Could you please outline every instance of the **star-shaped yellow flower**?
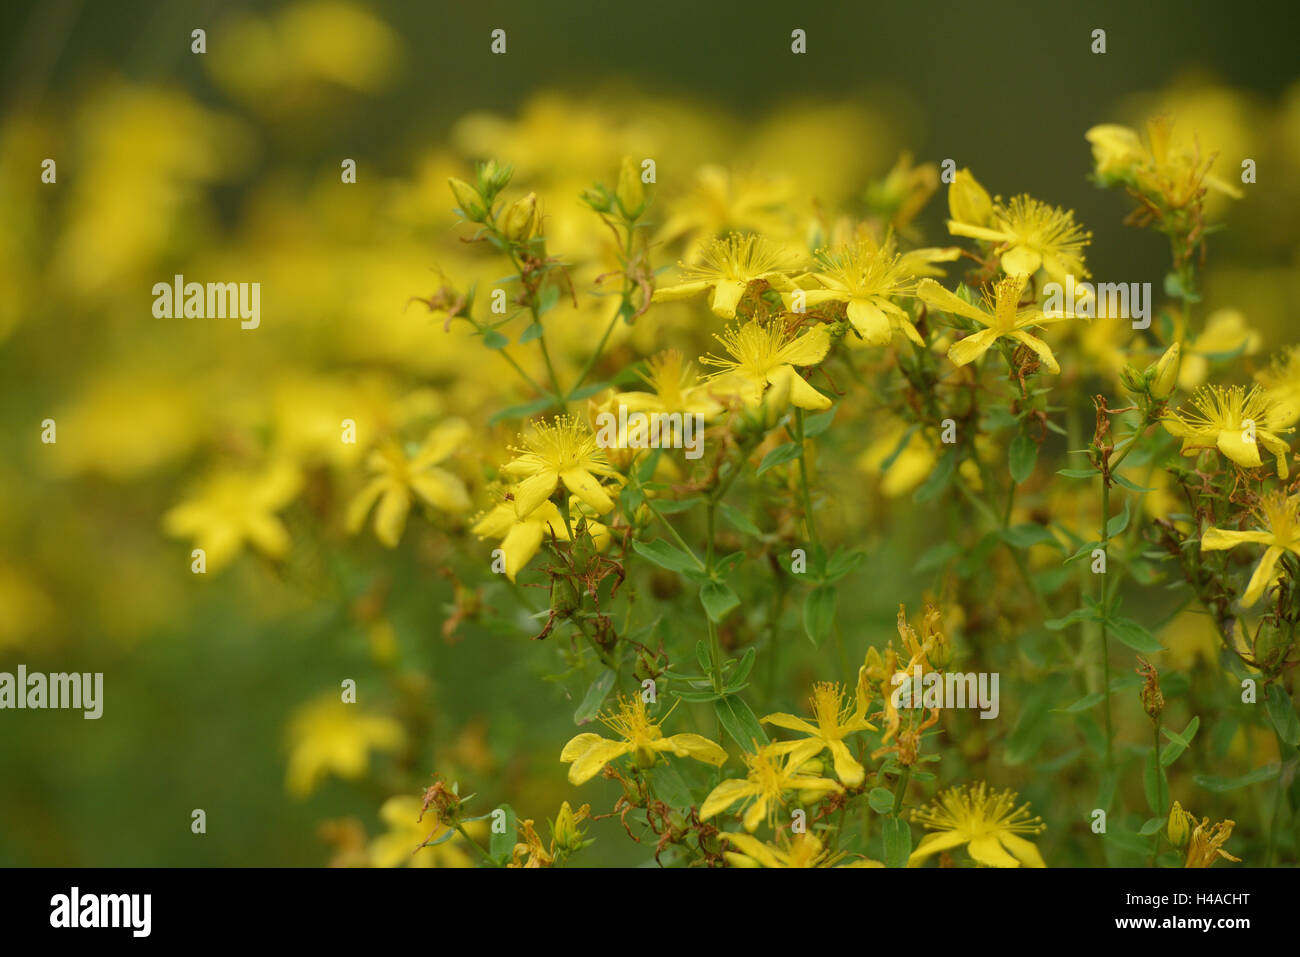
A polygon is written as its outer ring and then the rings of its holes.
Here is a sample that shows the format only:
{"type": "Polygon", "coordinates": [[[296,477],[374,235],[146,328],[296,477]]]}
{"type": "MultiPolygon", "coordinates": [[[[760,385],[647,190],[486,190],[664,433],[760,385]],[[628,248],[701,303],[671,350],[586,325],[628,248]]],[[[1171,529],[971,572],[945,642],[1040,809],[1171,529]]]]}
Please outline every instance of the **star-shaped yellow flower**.
{"type": "Polygon", "coordinates": [[[974,787],[958,786],[942,791],[930,807],[913,811],[912,820],[935,832],[926,835],[909,857],[908,867],[918,866],[931,855],[965,844],[972,859],[984,866],[1011,868],[1022,866],[1046,867],[1035,845],[1020,835],[1041,833],[1046,827],[1039,818],[1030,815],[1027,804],[1016,807],[1016,794],[1008,790],[990,792],[984,782],[974,787]]]}
{"type": "Polygon", "coordinates": [[[572,764],[567,777],[573,785],[581,785],[599,773],[609,763],[622,755],[632,754],[639,767],[652,767],[660,752],[669,752],[679,757],[690,757],[719,767],[728,759],[725,750],[712,741],[698,734],[683,733],[665,737],[659,726],[648,714],[643,700],[639,694],[628,698],[619,697],[618,711],[601,715],[601,720],[622,740],[611,740],[594,733],[583,733],[574,737],[563,747],[560,762],[572,764]]]}
{"type": "Polygon", "coordinates": [[[831,853],[815,834],[806,831],[790,838],[785,831],[780,831],[776,843],[766,843],[746,833],[721,832],[720,839],[736,847],[738,851],[725,851],[724,856],[732,866],[746,868],[792,868],[805,869],[831,867],[884,867],[880,861],[859,859],[847,864],[837,863],[845,857],[845,852],[831,853]]]}
{"type": "Polygon", "coordinates": [[[693,265],[682,264],[682,281],[674,285],[655,289],[652,300],[658,302],[690,298],[708,290],[712,291],[711,308],[716,315],[728,319],[735,318],[736,308],[749,283],[764,279],[779,290],[792,287],[786,274],[798,264],[787,251],[761,236],[732,234],[725,239],[714,240],[704,251],[701,262],[693,265]]]}
{"type": "Polygon", "coordinates": [[[501,468],[504,474],[523,479],[513,489],[515,510],[518,517],[524,518],[550,497],[561,482],[575,495],[601,515],[613,509],[615,503],[600,482],[600,478],[619,480],[620,476],[609,463],[595,436],[581,421],[569,416],[557,416],[552,422],[536,421],[531,431],[523,436],[524,447],[515,449],[516,457],[501,468]]]}
{"type": "Polygon", "coordinates": [[[862,708],[853,702],[845,703],[842,689],[834,683],[822,682],[815,685],[810,702],[814,717],[812,722],[787,713],[774,713],[762,718],[763,722],[807,735],[804,740],[778,743],[774,747],[778,753],[787,752],[797,757],[796,763],[800,763],[829,749],[833,759],[835,771],[841,782],[850,787],[858,787],[865,778],[865,770],[844,743],[844,737],[865,730],[875,730],[875,726],[865,719],[862,708]]]}
{"type": "Polygon", "coordinates": [[[1052,279],[1063,284],[1072,275],[1076,280],[1090,276],[1085,264],[1083,249],[1091,240],[1091,235],[1074,221],[1073,212],[1050,206],[1026,195],[1019,195],[1005,203],[995,201],[988,216],[988,225],[978,225],[954,219],[947,222],[950,233],[998,244],[1001,268],[1008,275],[1024,274],[1032,277],[1040,268],[1052,279]]]}
{"type": "Polygon", "coordinates": [[[915,268],[923,264],[920,260],[908,260],[898,253],[891,237],[883,246],[868,239],[860,239],[853,244],[818,253],[816,270],[812,274],[825,288],[808,290],[804,293],[806,305],[812,306],[834,301],[845,302],[848,318],[864,344],[870,346],[888,345],[897,332],[923,348],[925,343],[906,312],[892,300],[898,297],[913,295],[916,283],[915,268]]]}
{"type": "Polygon", "coordinates": [[[1262,465],[1261,446],[1275,456],[1278,476],[1284,480],[1288,475],[1289,444],[1279,434],[1295,430],[1280,427],[1276,420],[1281,407],[1270,400],[1266,392],[1257,385],[1248,391],[1242,386],[1207,386],[1198,390],[1190,399],[1195,411],[1184,409],[1168,412],[1161,422],[1169,433],[1182,439],[1182,455],[1196,455],[1201,449],[1214,448],[1242,467],[1258,467],[1262,465]]]}
{"type": "MultiPolygon", "coordinates": [[[[518,517],[513,501],[503,501],[478,519],[471,531],[480,538],[501,538],[505,574],[510,581],[514,582],[518,573],[524,568],[536,553],[545,539],[553,534],[558,541],[569,541],[569,529],[558,507],[548,499],[522,518],[518,517]]],[[[603,525],[581,513],[577,498],[570,500],[570,521],[575,527],[580,518],[585,518],[587,531],[598,550],[603,550],[609,541],[609,530],[603,525]]]]}
{"type": "Polygon", "coordinates": [[[1049,316],[1036,307],[1020,308],[1020,300],[1028,281],[1028,275],[1016,274],[1000,280],[992,297],[986,294],[983,308],[966,302],[931,279],[922,280],[917,291],[918,297],[928,304],[943,311],[970,319],[985,327],[953,344],[948,351],[949,360],[960,367],[979,359],[1000,338],[1006,338],[1029,348],[1037,354],[1044,367],[1054,374],[1059,372],[1059,365],[1048,344],[1028,331],[1072,316],[1067,313],[1049,316]]]}
{"type": "Polygon", "coordinates": [[[754,754],[741,754],[749,769],[746,778],[725,780],[718,784],[706,798],[700,809],[700,820],[706,820],[725,810],[738,801],[744,801],[743,827],[752,834],[763,820],[773,821],[777,808],[785,805],[784,792],[796,791],[818,798],[826,793],[843,791],[838,782],[803,771],[808,759],[792,753],[783,754],[779,744],[761,746],[754,754]]]}
{"type": "Polygon", "coordinates": [[[1259,527],[1251,532],[1214,528],[1207,529],[1201,539],[1201,551],[1229,550],[1240,544],[1258,544],[1266,546],[1263,557],[1255,569],[1241,603],[1248,607],[1255,604],[1275,578],[1277,563],[1285,551],[1300,556],[1300,496],[1287,496],[1284,492],[1276,491],[1263,496],[1255,513],[1259,527]]]}
{"type": "Polygon", "coordinates": [[[816,390],[798,374],[795,367],[814,366],[821,362],[829,352],[830,338],[825,326],[817,325],[801,336],[793,337],[781,323],[762,324],[751,322],[715,336],[727,351],[729,357],[703,356],[700,362],[723,370],[710,377],[722,388],[734,388],[748,405],[759,405],[767,387],[771,385],[797,407],[810,410],[823,410],[830,407],[831,400],[816,390]]]}

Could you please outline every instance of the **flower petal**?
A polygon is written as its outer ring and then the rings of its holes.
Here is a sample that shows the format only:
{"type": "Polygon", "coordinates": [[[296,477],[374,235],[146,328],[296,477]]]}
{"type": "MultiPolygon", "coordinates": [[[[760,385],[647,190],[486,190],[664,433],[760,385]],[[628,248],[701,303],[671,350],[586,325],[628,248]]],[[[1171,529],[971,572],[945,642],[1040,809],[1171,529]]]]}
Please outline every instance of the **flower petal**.
{"type": "Polygon", "coordinates": [[[956,366],[964,366],[974,361],[983,355],[994,343],[998,337],[997,331],[992,329],[983,329],[954,343],[948,350],[948,357],[956,366]]]}
{"type": "Polygon", "coordinates": [[[966,842],[966,836],[960,831],[951,830],[926,834],[917,847],[908,858],[907,867],[915,867],[934,854],[956,847],[966,842]]]}

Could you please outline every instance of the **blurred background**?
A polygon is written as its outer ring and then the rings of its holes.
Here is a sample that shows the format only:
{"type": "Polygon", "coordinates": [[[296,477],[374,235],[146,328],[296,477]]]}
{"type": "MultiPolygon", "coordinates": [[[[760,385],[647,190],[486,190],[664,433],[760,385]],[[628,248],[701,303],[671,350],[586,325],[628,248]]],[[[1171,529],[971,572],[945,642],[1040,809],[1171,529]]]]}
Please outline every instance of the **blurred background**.
{"type": "MultiPolygon", "coordinates": [[[[623,155],[656,157],[664,214],[704,216],[700,232],[759,225],[781,203],[850,210],[901,158],[970,167],[993,194],[1025,192],[1073,210],[1094,235],[1088,261],[1096,277],[1161,282],[1169,255],[1159,237],[1123,226],[1124,198],[1094,188],[1084,131],[1100,121],[1137,125],[1159,110],[1220,155],[1215,173],[1234,179],[1243,158],[1256,159],[1260,185],[1229,210],[1205,284],[1206,311],[1232,306],[1247,319],[1225,349],[1263,355],[1289,338],[1300,292],[1300,94],[1294,55],[1295,4],[1154,3],[850,5],[368,2],[48,2],[7,4],[0,66],[0,670],[104,672],[104,717],[86,722],[78,711],[0,711],[0,865],[305,865],[378,860],[386,800],[420,793],[433,772],[540,821],[573,794],[556,759],[581,691],[527,618],[456,622],[486,553],[459,521],[413,514],[398,549],[344,528],[345,504],[366,481],[365,450],[383,439],[417,435],[450,412],[480,423],[513,400],[502,366],[412,298],[494,280],[503,268],[459,244],[446,181],[488,156],[516,164],[519,186],[542,195],[557,251],[595,243],[576,196],[597,179],[611,184],[623,155]],[[153,318],[151,286],[181,272],[194,281],[261,281],[262,325],[153,318]],[[241,528],[272,511],[293,543],[282,555],[244,543],[205,575],[190,574],[190,539],[165,527],[169,509],[196,501],[215,525],[241,528]],[[357,710],[342,717],[332,705],[345,678],[357,681],[357,710]],[[267,489],[266,468],[292,462],[292,489],[267,489]],[[359,444],[340,445],[338,423],[357,420],[359,444]],[[507,55],[488,53],[494,28],[507,30],[507,55]],[[807,31],[807,55],[789,53],[793,28],[807,31]],[[207,812],[207,835],[190,832],[194,808],[207,812]],[[1093,29],[1107,30],[1107,53],[1090,52],[1093,29]],[[342,160],[356,160],[356,184],[340,183],[342,160]],[[40,442],[44,419],[57,421],[57,443],[40,442]],[[193,29],[206,30],[206,53],[191,53],[193,29]],[[57,161],[56,183],[40,181],[45,158],[57,161]],[[250,517],[239,503],[262,495],[262,514],[250,517]]],[[[850,508],[874,549],[872,581],[841,606],[853,660],[891,630],[906,575],[933,530],[891,527],[875,495],[850,508]]],[[[627,331],[618,348],[641,355],[693,330],[689,312],[627,331]]],[[[565,361],[578,362],[600,311],[585,303],[556,317],[565,361]]],[[[508,429],[477,442],[457,468],[475,490],[510,438],[508,429]]],[[[645,855],[624,841],[600,840],[584,863],[639,863],[645,855]]],[[[916,220],[918,235],[941,243],[946,210],[941,191],[916,220]]],[[[573,265],[588,280],[608,268],[597,254],[573,265]]],[[[792,688],[813,673],[790,661],[792,688]]],[[[490,585],[479,600],[510,606],[490,585]]]]}

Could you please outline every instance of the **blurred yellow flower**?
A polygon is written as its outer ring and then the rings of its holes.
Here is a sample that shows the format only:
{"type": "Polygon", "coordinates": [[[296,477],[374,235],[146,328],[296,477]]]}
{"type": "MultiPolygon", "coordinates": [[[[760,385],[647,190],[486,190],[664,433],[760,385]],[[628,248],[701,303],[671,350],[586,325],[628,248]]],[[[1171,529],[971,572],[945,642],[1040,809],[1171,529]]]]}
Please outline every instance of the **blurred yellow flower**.
{"type": "Polygon", "coordinates": [[[1185,391],[1192,392],[1206,381],[1211,361],[1221,361],[1240,354],[1253,355],[1259,351],[1262,341],[1260,334],[1249,327],[1243,314],[1235,309],[1220,309],[1210,314],[1201,333],[1187,345],[1178,376],[1178,386],[1185,391]]]}
{"type": "Polygon", "coordinates": [[[389,718],[360,711],[356,705],[344,703],[336,694],[330,693],[298,707],[290,719],[288,733],[290,750],[286,780],[287,790],[296,797],[302,798],[311,794],[327,774],[334,774],[347,779],[359,779],[367,770],[370,750],[392,751],[402,746],[405,736],[401,725],[389,718]]]}
{"type": "Polygon", "coordinates": [[[1266,546],[1264,555],[1254,570],[1241,604],[1248,607],[1256,603],[1276,577],[1276,564],[1286,551],[1300,557],[1300,496],[1287,496],[1284,492],[1274,491],[1263,496],[1254,512],[1258,528],[1252,531],[1212,528],[1206,529],[1201,539],[1200,551],[1229,550],[1240,544],[1258,544],[1266,546]]]}
{"type": "Polygon", "coordinates": [[[193,538],[195,547],[205,550],[207,571],[214,572],[237,556],[247,542],[271,558],[284,558],[290,547],[290,535],[276,514],[296,497],[301,486],[301,476],[297,468],[287,462],[279,461],[260,472],[224,471],[212,476],[197,489],[193,496],[170,509],[163,517],[164,530],[171,536],[193,538]]]}
{"type": "Polygon", "coordinates": [[[371,471],[377,473],[348,506],[347,524],[350,531],[357,532],[377,500],[374,524],[376,536],[388,547],[395,547],[400,540],[412,502],[416,497],[442,511],[457,515],[468,511],[473,506],[464,484],[457,476],[437,466],[466,443],[472,433],[467,422],[453,418],[432,429],[419,449],[409,457],[395,444],[389,443],[371,453],[368,463],[371,471]]]}
{"type": "MultiPolygon", "coordinates": [[[[422,800],[413,796],[400,795],[389,798],[380,808],[379,817],[388,830],[370,841],[369,854],[372,865],[381,868],[405,867],[428,868],[432,867],[461,868],[473,867],[475,863],[466,847],[465,839],[459,835],[448,837],[448,826],[431,815],[423,815],[422,800]]],[[[485,822],[479,821],[465,824],[466,833],[479,840],[487,831],[485,822]]]]}

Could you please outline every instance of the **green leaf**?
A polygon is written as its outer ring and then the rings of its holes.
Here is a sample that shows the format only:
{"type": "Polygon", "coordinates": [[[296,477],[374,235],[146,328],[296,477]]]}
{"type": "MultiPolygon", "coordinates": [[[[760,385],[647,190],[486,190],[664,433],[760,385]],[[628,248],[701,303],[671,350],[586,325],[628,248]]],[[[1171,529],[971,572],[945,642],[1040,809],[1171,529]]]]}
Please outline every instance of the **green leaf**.
{"type": "Polygon", "coordinates": [[[675,514],[687,511],[703,503],[704,499],[700,496],[694,496],[685,499],[675,500],[655,499],[654,504],[655,510],[662,515],[675,514]]]}
{"type": "Polygon", "coordinates": [[[1165,817],[1154,817],[1147,820],[1139,831],[1139,834],[1143,836],[1150,836],[1156,833],[1165,823],[1165,817]]]}
{"type": "Polygon", "coordinates": [[[1109,518],[1107,524],[1107,538],[1114,538],[1123,533],[1129,523],[1131,515],[1130,508],[1130,499],[1125,499],[1122,512],[1118,515],[1109,518]]]}
{"type": "Polygon", "coordinates": [[[695,644],[695,654],[697,662],[703,674],[707,674],[711,669],[711,663],[709,649],[705,641],[701,640],[695,644]]]}
{"type": "Polygon", "coordinates": [[[1107,623],[1110,632],[1121,642],[1137,652],[1145,654],[1151,654],[1163,651],[1163,647],[1147,629],[1131,619],[1120,617],[1111,617],[1107,623]]]}
{"type": "Polygon", "coordinates": [[[725,503],[719,503],[718,508],[724,519],[735,528],[742,533],[756,537],[761,537],[762,532],[744,513],[732,506],[725,503]]]}
{"type": "Polygon", "coordinates": [[[534,400],[530,402],[508,407],[497,412],[489,418],[488,424],[493,425],[505,420],[530,417],[555,405],[554,400],[548,396],[534,400]]]}
{"type": "Polygon", "coordinates": [[[650,542],[633,541],[633,548],[638,554],[662,568],[675,572],[698,571],[700,567],[698,562],[686,553],[661,538],[650,542]]]}
{"type": "Polygon", "coordinates": [[[1094,469],[1059,469],[1056,474],[1069,478],[1084,479],[1095,478],[1098,474],[1094,469]]]}
{"type": "Polygon", "coordinates": [[[1042,525],[1030,522],[1008,527],[1002,531],[1002,538],[1014,548],[1026,549],[1036,545],[1049,544],[1055,547],[1059,547],[1058,541],[1049,529],[1042,525]]]}
{"type": "Polygon", "coordinates": [[[891,814],[893,808],[894,796],[888,789],[881,787],[875,787],[868,793],[868,802],[871,808],[875,813],[884,815],[891,814]]]}
{"type": "Polygon", "coordinates": [[[716,623],[720,622],[735,608],[740,604],[740,599],[735,593],[725,582],[711,581],[703,585],[700,591],[700,599],[710,620],[716,623]]]}
{"type": "Polygon", "coordinates": [[[1026,434],[1022,432],[1017,434],[1010,444],[1009,453],[1009,465],[1011,477],[1016,484],[1021,484],[1031,476],[1036,465],[1038,453],[1038,445],[1026,434]]]}
{"type": "Polygon", "coordinates": [[[801,453],[801,447],[797,443],[789,442],[777,447],[766,454],[755,472],[756,475],[761,475],[770,469],[797,459],[801,453]]]}
{"type": "Polygon", "coordinates": [[[962,549],[953,542],[943,542],[925,551],[918,559],[913,569],[917,573],[933,570],[943,566],[952,559],[962,554],[962,549]]]}
{"type": "Polygon", "coordinates": [[[542,290],[538,301],[537,312],[539,316],[551,310],[558,302],[561,290],[559,286],[552,282],[542,290]]]}
{"type": "MultiPolygon", "coordinates": [[[[504,865],[510,859],[514,847],[518,840],[516,814],[510,804],[503,804],[498,809],[505,812],[505,827],[499,834],[494,828],[490,837],[489,854],[493,861],[500,865],[504,865]]],[[[450,833],[456,833],[453,829],[448,829],[450,833]]]]}
{"type": "Polygon", "coordinates": [[[828,586],[818,586],[807,594],[803,608],[803,622],[806,634],[815,647],[820,648],[832,629],[836,609],[837,597],[835,588],[828,586]]]}
{"type": "Polygon", "coordinates": [[[728,679],[729,689],[733,689],[743,684],[751,671],[756,659],[756,648],[751,646],[739,660],[728,679]]]}
{"type": "Polygon", "coordinates": [[[1189,747],[1199,728],[1199,717],[1194,716],[1181,734],[1176,733],[1165,727],[1161,728],[1162,734],[1173,743],[1172,747],[1162,749],[1161,756],[1161,764],[1165,767],[1169,766],[1189,747]]]}
{"type": "Polygon", "coordinates": [[[526,344],[538,338],[542,335],[544,330],[542,324],[534,322],[529,324],[528,326],[520,336],[518,340],[519,344],[526,344]]]}
{"type": "Polygon", "coordinates": [[[1144,792],[1149,807],[1155,815],[1166,815],[1166,809],[1161,806],[1161,798],[1168,799],[1169,791],[1167,779],[1163,767],[1157,768],[1155,760],[1155,749],[1151,748],[1146,754],[1144,766],[1144,792]]]}
{"type": "Polygon", "coordinates": [[[509,344],[509,340],[501,333],[495,330],[487,330],[483,335],[483,343],[488,349],[498,350],[503,348],[509,344]]]}
{"type": "Polygon", "coordinates": [[[1198,785],[1212,791],[1219,793],[1227,792],[1275,778],[1279,774],[1280,765],[1276,762],[1258,768],[1244,775],[1234,778],[1229,778],[1211,775],[1197,775],[1193,778],[1198,785]]]}
{"type": "Polygon", "coordinates": [[[947,452],[939,459],[930,475],[926,480],[916,491],[913,496],[913,501],[922,504],[936,497],[949,483],[956,467],[958,454],[955,449],[947,452]]]}
{"type": "Polygon", "coordinates": [[[1300,719],[1285,689],[1278,682],[1267,687],[1265,704],[1267,714],[1281,740],[1293,747],[1300,746],[1300,719]]]}
{"type": "Polygon", "coordinates": [[[803,434],[805,438],[814,438],[824,433],[831,426],[838,407],[833,407],[826,411],[805,417],[803,428],[803,434]]]}
{"type": "Polygon", "coordinates": [[[568,401],[578,401],[594,395],[610,387],[612,383],[606,382],[588,383],[576,389],[568,396],[568,401]]]}
{"type": "Polygon", "coordinates": [[[743,699],[735,695],[728,695],[717,700],[714,705],[715,714],[729,736],[746,752],[753,753],[757,745],[761,747],[769,742],[757,718],[743,699]]]}
{"type": "Polygon", "coordinates": [[[887,867],[901,868],[905,866],[910,855],[912,846],[910,827],[902,817],[890,817],[882,819],[882,830],[885,863],[887,867]]]}
{"type": "Polygon", "coordinates": [[[612,670],[604,669],[600,675],[591,683],[574,715],[575,724],[581,725],[594,720],[602,704],[614,684],[616,676],[612,670]]]}

